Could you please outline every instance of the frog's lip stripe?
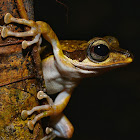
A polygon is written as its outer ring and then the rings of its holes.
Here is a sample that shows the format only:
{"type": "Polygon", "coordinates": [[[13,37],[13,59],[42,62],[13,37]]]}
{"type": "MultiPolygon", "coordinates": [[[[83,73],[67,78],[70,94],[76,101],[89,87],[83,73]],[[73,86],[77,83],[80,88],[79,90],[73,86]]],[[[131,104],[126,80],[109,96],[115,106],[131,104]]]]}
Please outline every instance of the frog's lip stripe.
{"type": "Polygon", "coordinates": [[[102,67],[102,71],[104,69],[112,69],[112,66],[114,68],[123,66],[128,64],[131,62],[126,63],[126,62],[122,63],[118,63],[110,65],[94,66],[96,67],[92,66],[85,65],[87,66],[83,65],[85,66],[78,64],[72,64],[76,67],[84,70],[90,70],[88,71],[92,70],[101,69],[102,67]]]}

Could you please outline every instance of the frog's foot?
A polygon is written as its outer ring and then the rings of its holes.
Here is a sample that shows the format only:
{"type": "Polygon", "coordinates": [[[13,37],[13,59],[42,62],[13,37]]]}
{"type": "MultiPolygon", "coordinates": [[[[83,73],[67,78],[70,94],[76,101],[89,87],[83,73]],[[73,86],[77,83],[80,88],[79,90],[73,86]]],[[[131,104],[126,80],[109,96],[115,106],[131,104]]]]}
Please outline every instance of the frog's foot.
{"type": "Polygon", "coordinates": [[[52,99],[46,94],[42,91],[39,91],[37,95],[37,98],[41,100],[41,99],[46,98],[48,102],[48,103],[47,105],[43,105],[34,107],[30,110],[26,111],[28,110],[23,110],[21,114],[22,119],[24,119],[24,120],[30,115],[36,111],[40,111],[45,110],[45,111],[35,116],[36,117],[32,120],[28,121],[28,126],[30,130],[33,130],[35,123],[39,120],[44,117],[50,116],[54,113],[53,106],[52,108],[53,103],[52,99]]]}
{"type": "Polygon", "coordinates": [[[7,24],[11,23],[12,22],[21,24],[26,25],[32,28],[28,31],[22,32],[13,32],[7,29],[7,27],[3,26],[3,28],[1,34],[2,37],[5,38],[9,36],[22,37],[34,36],[34,39],[31,41],[26,41],[26,40],[22,42],[22,48],[25,49],[29,46],[35,43],[40,42],[41,31],[40,30],[36,22],[32,21],[33,20],[29,20],[23,19],[15,18],[9,13],[7,13],[4,18],[4,22],[7,24]]]}
{"type": "Polygon", "coordinates": [[[34,112],[37,111],[45,111],[35,116],[33,120],[28,121],[28,123],[27,123],[30,130],[33,130],[36,123],[38,121],[42,118],[50,116],[50,126],[54,128],[55,129],[49,128],[47,126],[46,131],[47,136],[46,136],[41,140],[51,140],[56,137],[71,138],[73,133],[74,129],[72,125],[65,115],[62,114],[63,109],[65,108],[66,104],[65,100],[67,100],[67,98],[64,100],[62,100],[62,97],[66,97],[70,95],[65,92],[65,91],[61,93],[61,95],[59,97],[61,96],[61,98],[57,98],[53,104],[53,102],[51,98],[46,94],[42,91],[39,91],[37,95],[37,98],[41,100],[41,99],[46,98],[47,102],[48,100],[48,105],[37,106],[30,110],[29,111],[25,110],[22,111],[21,116],[24,120],[25,119],[34,112]],[[57,99],[59,99],[59,102],[57,102],[57,99]]]}

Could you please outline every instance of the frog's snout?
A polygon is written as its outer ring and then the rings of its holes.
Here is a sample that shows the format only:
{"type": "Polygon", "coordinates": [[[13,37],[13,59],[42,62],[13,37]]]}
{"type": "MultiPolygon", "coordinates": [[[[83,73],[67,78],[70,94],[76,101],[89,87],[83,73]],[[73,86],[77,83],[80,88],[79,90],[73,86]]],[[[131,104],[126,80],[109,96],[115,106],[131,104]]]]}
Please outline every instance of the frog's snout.
{"type": "Polygon", "coordinates": [[[130,64],[134,59],[134,55],[130,52],[127,50],[124,52],[124,54],[127,58],[128,59],[130,60],[130,64]]]}
{"type": "MultiPolygon", "coordinates": [[[[122,55],[122,57],[126,63],[130,63],[133,62],[134,57],[132,53],[130,51],[123,49],[119,48],[119,50],[115,50],[116,52],[122,55]]],[[[119,55],[119,57],[120,57],[120,56],[119,55]]]]}
{"type": "Polygon", "coordinates": [[[128,50],[123,54],[127,57],[126,58],[127,63],[129,63],[133,62],[134,58],[134,55],[130,52],[128,50]]]}

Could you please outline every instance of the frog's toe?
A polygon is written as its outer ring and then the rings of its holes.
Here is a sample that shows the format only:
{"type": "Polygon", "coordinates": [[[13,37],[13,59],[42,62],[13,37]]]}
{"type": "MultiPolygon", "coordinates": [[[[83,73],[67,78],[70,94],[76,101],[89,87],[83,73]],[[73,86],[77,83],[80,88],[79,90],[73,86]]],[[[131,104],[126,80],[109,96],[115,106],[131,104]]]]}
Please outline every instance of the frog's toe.
{"type": "Polygon", "coordinates": [[[34,125],[33,121],[28,121],[28,123],[27,124],[29,129],[32,130],[34,129],[34,125]]]}
{"type": "Polygon", "coordinates": [[[37,94],[37,98],[40,100],[44,98],[46,98],[47,95],[42,91],[39,91],[37,94]]]}
{"type": "Polygon", "coordinates": [[[28,111],[27,110],[23,110],[21,114],[22,119],[25,120],[28,116],[28,111]]]}
{"type": "Polygon", "coordinates": [[[40,100],[46,98],[50,106],[51,105],[52,106],[53,105],[53,101],[47,94],[42,91],[39,91],[37,94],[37,98],[40,100]]]}
{"type": "Polygon", "coordinates": [[[12,22],[11,19],[13,16],[9,13],[7,13],[4,18],[4,22],[7,24],[11,23],[12,22]]]}
{"type": "MultiPolygon", "coordinates": [[[[32,35],[34,36],[35,35],[34,39],[30,41],[27,41],[25,39],[22,43],[22,48],[24,49],[28,48],[27,47],[39,42],[41,34],[39,32],[36,36],[35,34],[36,34],[32,28],[28,34],[27,32],[27,36],[32,35]]],[[[26,32],[25,31],[25,33],[26,33],[26,32]]]]}
{"type": "Polygon", "coordinates": [[[9,30],[5,27],[4,26],[1,32],[1,36],[4,38],[6,38],[8,36],[8,32],[9,30]]]}
{"type": "Polygon", "coordinates": [[[22,43],[22,48],[25,49],[28,47],[28,41],[24,40],[22,43]]]}
{"type": "Polygon", "coordinates": [[[51,133],[52,131],[53,133],[53,128],[47,127],[46,129],[46,133],[47,135],[51,133]]]}

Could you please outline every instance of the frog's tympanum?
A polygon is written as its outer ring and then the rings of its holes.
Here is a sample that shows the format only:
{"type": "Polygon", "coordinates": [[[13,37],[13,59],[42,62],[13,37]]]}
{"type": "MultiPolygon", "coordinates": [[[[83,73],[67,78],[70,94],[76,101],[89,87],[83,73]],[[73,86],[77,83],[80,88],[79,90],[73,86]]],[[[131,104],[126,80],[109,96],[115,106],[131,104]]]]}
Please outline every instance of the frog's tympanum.
{"type": "Polygon", "coordinates": [[[41,39],[41,35],[50,43],[53,49],[53,54],[47,57],[42,60],[42,66],[43,74],[47,91],[47,94],[42,91],[39,91],[36,98],[41,99],[46,98],[49,104],[34,107],[32,110],[23,110],[21,114],[22,118],[25,119],[35,111],[43,111],[39,114],[32,120],[28,121],[28,126],[30,130],[33,130],[35,125],[37,121],[44,117],[50,116],[50,125],[46,129],[46,135],[42,140],[48,139],[52,139],[56,136],[66,138],[71,138],[73,133],[74,129],[72,125],[65,115],[62,113],[68,103],[71,96],[73,90],[77,85],[82,78],[96,75],[104,72],[111,69],[123,66],[133,61],[131,54],[127,51],[119,47],[119,43],[117,39],[111,36],[107,36],[102,38],[98,37],[92,39],[88,41],[80,41],[72,40],[74,41],[67,40],[63,41],[59,41],[55,33],[47,23],[40,21],[35,22],[31,20],[29,20],[14,18],[11,14],[7,13],[4,19],[5,23],[8,24],[12,22],[22,24],[31,27],[30,31],[22,32],[13,32],[9,30],[4,26],[1,34],[3,38],[9,36],[22,37],[33,36],[33,41],[28,41],[24,40],[22,43],[22,48],[25,49],[29,46],[35,43],[39,43],[41,39]],[[54,101],[47,95],[52,94],[56,94],[54,93],[59,93],[54,101]]]}

